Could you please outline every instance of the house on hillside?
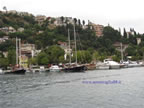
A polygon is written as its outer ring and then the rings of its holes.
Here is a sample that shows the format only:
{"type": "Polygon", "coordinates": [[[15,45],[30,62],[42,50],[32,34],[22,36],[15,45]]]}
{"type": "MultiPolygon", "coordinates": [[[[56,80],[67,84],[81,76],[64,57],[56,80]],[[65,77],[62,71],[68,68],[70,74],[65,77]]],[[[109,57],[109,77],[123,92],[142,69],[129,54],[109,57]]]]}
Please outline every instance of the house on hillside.
{"type": "Polygon", "coordinates": [[[1,31],[7,34],[9,33],[13,33],[17,31],[12,27],[10,26],[11,27],[6,27],[0,28],[0,32],[1,31]]]}
{"type": "Polygon", "coordinates": [[[21,60],[21,65],[26,68],[28,67],[28,62],[29,58],[32,58],[38,55],[41,51],[42,50],[36,50],[35,45],[33,44],[21,44],[21,55],[20,62],[21,60]]]}
{"type": "Polygon", "coordinates": [[[89,24],[88,24],[93,31],[95,32],[97,37],[99,37],[103,36],[103,34],[104,26],[102,25],[96,24],[89,22],[89,24]]]}
{"type": "Polygon", "coordinates": [[[5,36],[1,38],[0,39],[0,44],[4,42],[9,39],[9,36],[5,36]]]}
{"type": "Polygon", "coordinates": [[[58,45],[65,51],[65,56],[64,54],[65,61],[67,59],[67,55],[72,54],[72,49],[70,48],[69,47],[66,42],[64,42],[58,41],[58,45]]]}
{"type": "Polygon", "coordinates": [[[47,17],[43,15],[39,15],[35,17],[35,21],[37,21],[39,25],[42,25],[43,23],[47,18],[47,17]]]}

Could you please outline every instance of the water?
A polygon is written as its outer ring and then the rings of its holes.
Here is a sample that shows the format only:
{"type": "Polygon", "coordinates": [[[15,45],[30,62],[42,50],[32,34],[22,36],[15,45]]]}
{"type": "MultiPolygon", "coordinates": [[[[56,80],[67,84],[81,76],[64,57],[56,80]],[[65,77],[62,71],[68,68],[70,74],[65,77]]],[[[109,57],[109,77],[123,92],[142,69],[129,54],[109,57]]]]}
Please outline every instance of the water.
{"type": "Polygon", "coordinates": [[[17,75],[0,75],[0,108],[143,108],[144,106],[144,66],[139,68],[134,68],[115,70],[100,70],[88,71],[84,73],[39,73],[35,74],[17,75]],[[107,81],[110,80],[117,80],[122,82],[117,84],[91,83],[83,83],[83,81],[107,81]]]}

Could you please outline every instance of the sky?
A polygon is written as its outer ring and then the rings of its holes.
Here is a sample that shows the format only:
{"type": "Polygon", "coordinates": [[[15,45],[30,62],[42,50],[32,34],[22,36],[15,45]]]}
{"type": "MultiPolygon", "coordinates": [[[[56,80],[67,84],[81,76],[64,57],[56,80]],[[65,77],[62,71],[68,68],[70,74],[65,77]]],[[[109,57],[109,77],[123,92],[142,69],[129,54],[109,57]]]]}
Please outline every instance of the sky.
{"type": "Polygon", "coordinates": [[[101,24],[105,26],[109,24],[116,29],[117,29],[121,28],[123,31],[123,28],[126,28],[127,31],[129,31],[129,28],[134,28],[137,32],[142,33],[144,33],[144,16],[143,12],[144,8],[143,3],[144,5],[144,0],[0,0],[0,10],[2,10],[3,6],[7,6],[7,10],[12,10],[23,11],[31,13],[35,15],[44,15],[54,17],[64,16],[77,18],[83,20],[84,20],[87,22],[89,20],[94,23],[97,24],[101,24]]]}

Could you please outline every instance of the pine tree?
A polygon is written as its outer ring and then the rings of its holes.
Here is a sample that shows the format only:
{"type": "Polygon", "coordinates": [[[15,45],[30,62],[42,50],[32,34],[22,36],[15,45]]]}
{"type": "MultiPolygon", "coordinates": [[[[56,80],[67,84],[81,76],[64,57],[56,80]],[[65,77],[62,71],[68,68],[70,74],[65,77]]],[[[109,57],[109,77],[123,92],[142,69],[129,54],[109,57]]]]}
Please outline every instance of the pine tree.
{"type": "Polygon", "coordinates": [[[124,30],[123,34],[124,38],[127,38],[127,33],[125,27],[124,30]]]}

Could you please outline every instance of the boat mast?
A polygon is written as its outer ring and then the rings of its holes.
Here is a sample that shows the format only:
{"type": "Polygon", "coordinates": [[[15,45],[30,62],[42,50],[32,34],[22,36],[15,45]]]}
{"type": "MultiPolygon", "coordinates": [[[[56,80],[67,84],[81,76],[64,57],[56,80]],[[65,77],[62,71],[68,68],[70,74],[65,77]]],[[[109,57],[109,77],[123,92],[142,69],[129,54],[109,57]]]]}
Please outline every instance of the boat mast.
{"type": "Polygon", "coordinates": [[[74,35],[75,47],[75,52],[76,62],[76,66],[77,64],[77,49],[76,40],[76,36],[75,27],[75,23],[74,25],[74,35]]]}
{"type": "Polygon", "coordinates": [[[69,50],[69,63],[71,66],[71,57],[70,44],[70,33],[68,28],[68,38],[69,50]]]}
{"type": "Polygon", "coordinates": [[[122,47],[122,41],[121,43],[121,60],[123,63],[123,47],[122,49],[123,45],[122,47]]]}
{"type": "Polygon", "coordinates": [[[19,65],[21,68],[21,39],[19,39],[19,65]]]}
{"type": "Polygon", "coordinates": [[[17,41],[18,41],[16,36],[16,65],[18,64],[18,42],[17,41]]]}

